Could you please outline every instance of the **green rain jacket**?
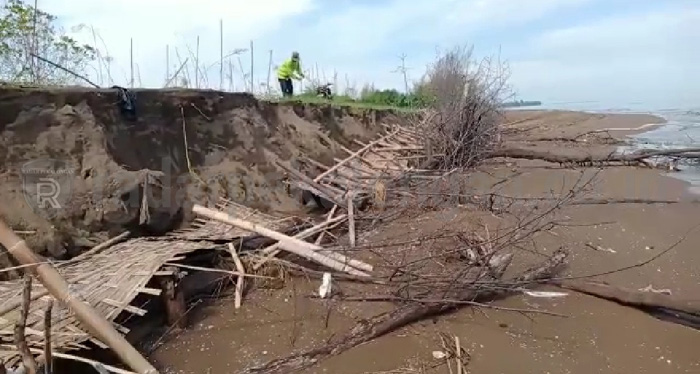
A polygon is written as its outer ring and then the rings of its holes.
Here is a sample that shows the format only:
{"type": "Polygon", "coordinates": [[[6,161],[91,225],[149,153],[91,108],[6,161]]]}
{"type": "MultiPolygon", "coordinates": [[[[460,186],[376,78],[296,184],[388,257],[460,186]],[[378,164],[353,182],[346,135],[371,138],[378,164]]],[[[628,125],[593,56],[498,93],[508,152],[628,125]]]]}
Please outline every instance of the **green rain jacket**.
{"type": "Polygon", "coordinates": [[[296,60],[291,59],[288,59],[279,66],[277,71],[279,79],[290,79],[288,78],[300,79],[304,77],[304,75],[301,70],[300,61],[296,60]],[[295,77],[295,72],[298,77],[295,77]]]}

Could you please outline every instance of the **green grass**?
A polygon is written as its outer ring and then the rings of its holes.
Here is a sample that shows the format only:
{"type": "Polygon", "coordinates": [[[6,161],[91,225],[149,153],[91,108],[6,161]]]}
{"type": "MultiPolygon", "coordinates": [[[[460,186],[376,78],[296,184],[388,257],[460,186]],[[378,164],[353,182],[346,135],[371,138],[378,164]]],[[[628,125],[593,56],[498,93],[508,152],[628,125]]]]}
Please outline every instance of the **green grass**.
{"type": "Polygon", "coordinates": [[[351,99],[343,96],[335,97],[331,100],[323,99],[325,98],[314,96],[301,95],[287,98],[272,98],[268,100],[272,102],[285,103],[319,104],[328,104],[339,107],[348,107],[362,109],[385,110],[392,110],[406,112],[414,112],[418,110],[418,108],[404,107],[371,103],[351,99]]]}

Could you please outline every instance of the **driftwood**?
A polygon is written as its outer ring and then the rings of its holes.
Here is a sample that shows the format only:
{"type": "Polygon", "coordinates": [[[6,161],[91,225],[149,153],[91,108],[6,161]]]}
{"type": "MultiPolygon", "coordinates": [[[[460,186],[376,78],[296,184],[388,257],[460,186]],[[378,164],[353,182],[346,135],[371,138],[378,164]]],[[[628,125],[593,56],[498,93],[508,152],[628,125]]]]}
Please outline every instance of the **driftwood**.
{"type": "Polygon", "coordinates": [[[503,148],[492,152],[488,157],[495,158],[501,157],[534,160],[540,160],[553,163],[566,164],[600,164],[611,163],[646,164],[645,159],[652,157],[666,156],[671,157],[698,158],[700,148],[678,149],[654,150],[643,150],[628,154],[590,155],[565,155],[549,152],[518,148],[503,148]]]}
{"type": "Polygon", "coordinates": [[[624,305],[640,309],[658,317],[678,323],[700,329],[700,301],[696,300],[682,300],[669,295],[652,292],[626,289],[609,285],[605,283],[591,282],[561,281],[553,283],[560,287],[618,303],[624,305]]]}
{"type": "Polygon", "coordinates": [[[156,374],[157,370],[122,336],[106,318],[95,311],[90,305],[71,294],[68,284],[53,266],[35,253],[0,219],[0,242],[21,265],[31,265],[26,270],[37,276],[40,281],[50,294],[70,308],[76,317],[86,328],[91,334],[109,347],[130,367],[139,374],[156,374]]]}
{"type": "MultiPolygon", "coordinates": [[[[322,346],[307,351],[271,361],[261,366],[245,370],[244,374],[286,374],[296,372],[312,366],[323,359],[340,354],[358,345],[379,337],[404,326],[431,316],[448,312],[458,308],[460,304],[451,301],[456,299],[473,301],[478,300],[490,300],[507,295],[508,291],[503,290],[506,286],[502,287],[461,290],[455,290],[450,300],[431,303],[406,303],[389,312],[383,313],[361,322],[344,335],[336,336],[322,346]]],[[[563,264],[567,253],[558,250],[551,258],[541,265],[525,272],[522,276],[504,283],[513,283],[524,284],[548,277],[555,273],[563,264]]],[[[495,279],[493,283],[499,283],[495,279]]],[[[505,270],[504,266],[501,271],[505,270]]]]}

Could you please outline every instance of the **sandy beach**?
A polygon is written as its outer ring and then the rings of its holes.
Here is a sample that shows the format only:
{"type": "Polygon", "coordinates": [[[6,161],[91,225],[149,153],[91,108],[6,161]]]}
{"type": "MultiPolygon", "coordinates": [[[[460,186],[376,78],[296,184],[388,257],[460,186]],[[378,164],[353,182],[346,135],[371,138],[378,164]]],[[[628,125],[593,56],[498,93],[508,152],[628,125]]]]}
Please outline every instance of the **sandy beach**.
{"type": "MultiPolygon", "coordinates": [[[[567,290],[565,296],[550,299],[519,295],[495,302],[497,307],[536,309],[554,314],[529,314],[485,308],[470,308],[409,326],[319,363],[305,373],[359,374],[364,373],[446,373],[447,367],[431,368],[440,364],[431,352],[442,350],[438,332],[457,336],[471,357],[467,368],[473,373],[514,374],[567,373],[578,374],[601,373],[700,373],[700,359],[695,348],[700,341],[699,331],[658,319],[643,311],[567,290]]],[[[577,200],[559,210],[552,228],[538,233],[524,247],[534,259],[563,247],[571,254],[563,277],[581,277],[610,272],[594,279],[629,289],[667,289],[680,298],[697,299],[700,255],[695,245],[700,239],[697,196],[688,192],[687,183],[663,175],[661,170],[628,166],[604,167],[570,167],[539,161],[496,159],[486,163],[464,177],[471,194],[495,194],[509,198],[555,200],[578,183],[587,187],[577,192],[577,200]],[[676,243],[673,249],[644,266],[630,267],[647,260],[676,243]],[[605,203],[617,199],[639,199],[639,202],[605,203]]],[[[234,311],[231,300],[220,300],[198,311],[193,328],[172,337],[151,356],[173,373],[226,373],[323,344],[328,338],[353,327],[359,321],[386,310],[390,304],[323,301],[303,296],[315,292],[319,281],[298,279],[281,289],[258,290],[250,295],[241,311],[234,311]]],[[[575,112],[516,111],[508,114],[507,134],[503,140],[507,145],[566,154],[607,154],[616,149],[609,136],[619,139],[664,121],[660,118],[643,115],[592,114],[575,112]],[[583,133],[612,128],[642,128],[635,130],[583,133]]],[[[486,222],[495,231],[501,219],[455,204],[381,225],[359,236],[358,245],[382,241],[421,237],[447,226],[481,225],[486,222]]],[[[344,292],[353,287],[340,285],[344,292]]],[[[426,247],[437,243],[421,243],[426,247]]]]}

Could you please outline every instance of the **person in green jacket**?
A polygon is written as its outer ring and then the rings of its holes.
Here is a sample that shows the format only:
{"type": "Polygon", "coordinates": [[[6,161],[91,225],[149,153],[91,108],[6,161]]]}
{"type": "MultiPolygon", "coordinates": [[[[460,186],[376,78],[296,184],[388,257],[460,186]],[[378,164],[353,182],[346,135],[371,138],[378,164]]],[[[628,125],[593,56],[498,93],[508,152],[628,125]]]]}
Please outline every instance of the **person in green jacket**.
{"type": "Polygon", "coordinates": [[[293,95],[293,86],[292,79],[302,80],[305,76],[301,70],[299,53],[295,51],[292,53],[292,57],[281,64],[278,68],[278,78],[283,96],[288,97],[293,95]]]}

